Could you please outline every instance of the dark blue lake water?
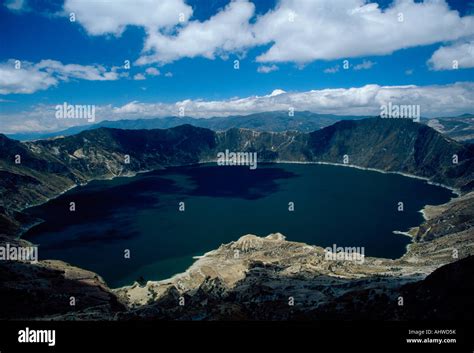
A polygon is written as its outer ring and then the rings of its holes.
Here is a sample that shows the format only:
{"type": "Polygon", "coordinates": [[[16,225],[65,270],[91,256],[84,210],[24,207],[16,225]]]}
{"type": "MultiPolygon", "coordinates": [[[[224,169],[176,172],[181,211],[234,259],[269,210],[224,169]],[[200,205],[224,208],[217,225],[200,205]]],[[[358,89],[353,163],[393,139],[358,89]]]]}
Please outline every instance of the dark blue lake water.
{"type": "Polygon", "coordinates": [[[419,180],[398,175],[327,165],[295,164],[260,164],[255,171],[245,167],[225,167],[207,164],[194,166],[179,167],[137,175],[131,178],[118,178],[108,181],[95,181],[85,186],[76,188],[45,204],[29,209],[29,213],[46,221],[28,231],[25,237],[40,245],[39,253],[40,259],[59,259],[99,273],[112,288],[128,284],[142,276],[148,280],[160,280],[183,271],[192,264],[194,257],[249,233],[264,236],[274,232],[282,232],[289,240],[324,246],[364,246],[366,256],[397,258],[403,254],[410,239],[406,236],[393,234],[394,230],[405,231],[422,222],[421,208],[427,204],[442,204],[453,196],[451,191],[419,180]],[[288,210],[288,202],[293,202],[296,208],[292,213],[288,210]],[[76,211],[71,213],[68,204],[75,201],[76,211]],[[185,202],[185,212],[178,211],[179,202],[185,202]],[[404,202],[404,212],[397,211],[399,201],[404,202]],[[123,258],[125,249],[130,249],[130,259],[123,258]]]}

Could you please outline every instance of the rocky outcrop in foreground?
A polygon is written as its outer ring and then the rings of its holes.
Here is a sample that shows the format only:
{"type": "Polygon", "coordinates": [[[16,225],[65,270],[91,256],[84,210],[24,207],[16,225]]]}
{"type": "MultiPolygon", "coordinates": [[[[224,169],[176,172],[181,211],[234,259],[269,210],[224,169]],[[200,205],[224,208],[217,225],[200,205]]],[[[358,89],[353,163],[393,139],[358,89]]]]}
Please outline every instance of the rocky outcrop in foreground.
{"type": "MultiPolygon", "coordinates": [[[[468,227],[474,216],[474,193],[470,193],[461,199],[451,202],[449,207],[435,215],[422,226],[437,224],[433,240],[418,241],[410,245],[406,255],[396,260],[366,257],[362,264],[352,260],[326,260],[324,248],[285,240],[284,236],[278,233],[262,238],[252,235],[245,235],[238,240],[207,253],[193,264],[187,271],[168,280],[156,282],[150,281],[143,286],[137,284],[115,290],[120,300],[131,309],[120,318],[209,319],[267,319],[274,320],[287,319],[346,318],[399,319],[410,317],[418,307],[413,301],[423,295],[422,289],[428,287],[442,292],[439,299],[429,291],[424,294],[430,297],[430,305],[424,305],[426,312],[436,319],[436,313],[428,311],[448,298],[442,294],[446,284],[441,281],[446,275],[431,275],[428,279],[423,279],[439,267],[472,257],[462,263],[467,267],[454,277],[459,281],[474,271],[474,232],[468,227]],[[461,204],[469,217],[462,221],[453,219],[461,204]],[[404,301],[403,305],[398,306],[400,296],[404,301]],[[453,227],[444,219],[452,219],[453,227]]],[[[466,304],[474,299],[473,291],[464,291],[460,286],[458,290],[466,304]]],[[[439,270],[445,274],[462,266],[453,264],[439,270]]],[[[437,308],[444,318],[456,318],[443,308],[437,308]]],[[[419,229],[411,229],[416,234],[419,229]]]]}
{"type": "MultiPolygon", "coordinates": [[[[76,319],[83,317],[89,319],[114,319],[114,313],[126,310],[126,306],[120,302],[114,293],[110,290],[102,279],[95,273],[75,267],[58,260],[47,260],[34,263],[15,261],[2,261],[0,268],[0,319],[58,319],[77,313],[76,319]]],[[[17,240],[0,236],[0,246],[9,245],[27,247],[33,244],[22,240],[17,240]]]]}
{"type": "Polygon", "coordinates": [[[33,267],[11,262],[6,274],[3,268],[1,274],[9,279],[0,283],[0,292],[7,302],[2,301],[8,317],[21,318],[83,320],[99,319],[114,320],[157,319],[180,320],[209,320],[230,319],[234,320],[341,319],[373,319],[394,320],[427,318],[432,319],[471,319],[474,311],[466,309],[473,307],[474,235],[471,228],[465,228],[474,216],[474,193],[470,193],[445,205],[426,208],[427,220],[424,224],[411,230],[415,237],[404,256],[396,260],[367,257],[361,262],[350,260],[326,260],[324,248],[286,240],[283,234],[277,233],[262,238],[249,234],[205,254],[186,271],[167,280],[132,285],[113,290],[108,288],[98,276],[59,261],[41,261],[33,267]],[[433,239],[416,239],[416,235],[430,224],[436,224],[432,231],[433,239]],[[463,222],[455,217],[460,206],[467,216],[463,222]],[[71,295],[76,298],[76,307],[69,306],[71,295]],[[404,305],[399,305],[401,297],[404,305]]]}

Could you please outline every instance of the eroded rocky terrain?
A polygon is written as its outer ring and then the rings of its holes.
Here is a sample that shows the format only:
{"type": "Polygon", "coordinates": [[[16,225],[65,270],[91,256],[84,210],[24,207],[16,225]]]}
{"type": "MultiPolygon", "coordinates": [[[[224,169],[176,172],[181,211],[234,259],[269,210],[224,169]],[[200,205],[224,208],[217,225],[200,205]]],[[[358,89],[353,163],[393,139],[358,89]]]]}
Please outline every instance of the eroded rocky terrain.
{"type": "Polygon", "coordinates": [[[398,260],[365,257],[363,264],[353,260],[326,260],[324,248],[285,240],[284,235],[277,233],[263,238],[247,234],[234,242],[226,244],[206,254],[195,262],[187,271],[168,280],[156,282],[150,281],[144,286],[137,284],[116,290],[119,299],[133,309],[124,316],[146,318],[159,317],[177,319],[231,319],[235,317],[246,319],[284,319],[302,317],[317,317],[318,311],[326,311],[332,306],[337,311],[338,303],[343,303],[352,297],[365,304],[365,311],[382,296],[387,301],[386,316],[391,311],[395,318],[397,311],[403,312],[403,307],[398,308],[398,299],[406,289],[406,284],[420,281],[440,267],[474,255],[474,233],[470,224],[474,216],[474,193],[469,193],[461,199],[451,202],[450,206],[423,224],[425,228],[437,223],[434,240],[420,240],[410,244],[407,253],[398,260]],[[455,229],[444,219],[454,219],[458,207],[464,207],[467,218],[463,221],[453,220],[455,229]]]}

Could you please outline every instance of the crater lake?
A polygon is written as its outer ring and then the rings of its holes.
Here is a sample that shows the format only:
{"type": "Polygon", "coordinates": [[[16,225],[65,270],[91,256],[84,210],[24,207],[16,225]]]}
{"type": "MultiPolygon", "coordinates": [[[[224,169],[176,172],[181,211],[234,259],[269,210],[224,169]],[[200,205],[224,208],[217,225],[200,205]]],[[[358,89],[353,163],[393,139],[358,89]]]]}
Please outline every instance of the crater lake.
{"type": "Polygon", "coordinates": [[[254,171],[245,166],[220,166],[210,164],[176,167],[110,180],[92,181],[87,185],[77,187],[46,203],[26,210],[29,214],[44,221],[29,230],[23,237],[39,245],[39,259],[58,259],[95,272],[102,276],[110,287],[116,287],[131,284],[137,279],[160,280],[184,271],[194,262],[193,258],[249,233],[262,236],[277,232],[284,234],[288,240],[326,247],[364,247],[366,256],[397,258],[403,255],[411,238],[393,232],[406,230],[423,222],[421,210],[425,204],[437,205],[447,202],[454,194],[446,188],[429,184],[425,181],[400,175],[331,165],[282,163],[278,164],[260,164],[254,171]],[[75,203],[75,211],[70,211],[70,202],[75,203]],[[403,211],[399,211],[399,202],[403,202],[403,211]],[[295,208],[291,212],[290,202],[295,208]]]}

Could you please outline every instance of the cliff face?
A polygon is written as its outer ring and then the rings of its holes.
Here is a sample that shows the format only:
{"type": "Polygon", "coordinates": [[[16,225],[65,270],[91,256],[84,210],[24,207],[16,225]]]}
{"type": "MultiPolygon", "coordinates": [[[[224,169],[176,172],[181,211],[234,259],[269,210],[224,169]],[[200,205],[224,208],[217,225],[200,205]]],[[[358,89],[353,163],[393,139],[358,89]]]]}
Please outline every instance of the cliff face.
{"type": "Polygon", "coordinates": [[[427,178],[433,181],[470,190],[474,179],[474,165],[473,161],[474,149],[449,139],[429,127],[406,120],[388,119],[372,119],[357,121],[343,121],[327,128],[311,133],[309,145],[313,154],[313,159],[326,160],[333,160],[344,154],[349,155],[350,163],[360,166],[392,171],[402,172],[427,178]]]}
{"type": "Polygon", "coordinates": [[[148,318],[152,317],[183,318],[183,309],[175,305],[178,298],[185,297],[187,318],[276,318],[297,317],[309,312],[334,312],[339,304],[363,290],[367,304],[385,294],[391,301],[405,283],[418,281],[439,267],[454,261],[451,248],[462,249],[459,259],[472,255],[473,234],[472,227],[474,197],[468,191],[474,187],[474,149],[447,138],[428,127],[400,119],[367,119],[355,121],[343,121],[313,133],[289,132],[273,133],[239,129],[218,132],[186,125],[164,130],[123,130],[102,128],[63,138],[23,143],[0,136],[0,244],[14,241],[12,237],[34,221],[20,212],[25,207],[45,201],[76,185],[95,179],[107,178],[176,165],[215,161],[218,153],[227,149],[237,152],[257,152],[259,162],[290,161],[343,163],[346,154],[349,165],[408,173],[464,190],[465,195],[440,209],[428,208],[431,212],[426,223],[411,231],[415,241],[406,255],[398,260],[369,259],[363,264],[323,261],[321,248],[285,241],[281,235],[273,235],[264,239],[249,235],[209,253],[186,272],[167,282],[149,283],[143,287],[137,285],[113,292],[91,273],[71,277],[71,273],[83,271],[63,263],[42,261],[39,265],[2,264],[0,275],[9,281],[1,281],[0,294],[13,298],[20,292],[28,296],[45,298],[45,308],[49,298],[55,298],[55,289],[58,283],[76,288],[78,293],[101,293],[99,303],[94,301],[97,295],[85,295],[82,302],[87,304],[79,310],[48,304],[52,309],[35,313],[18,311],[25,317],[34,317],[115,318],[148,318]],[[39,281],[46,290],[41,292],[15,285],[22,276],[39,281]],[[287,300],[291,296],[300,307],[288,307],[287,300]],[[91,279],[87,284],[76,282],[80,276],[91,279]],[[243,249],[238,258],[234,258],[235,250],[243,249]],[[22,163],[14,163],[19,155],[22,163]],[[99,306],[102,311],[90,309],[99,306]],[[458,160],[453,164],[454,154],[458,160]]]}
{"type": "Polygon", "coordinates": [[[248,130],[232,129],[226,132],[218,133],[218,144],[221,149],[229,146],[235,150],[257,151],[260,159],[267,161],[276,161],[281,160],[296,161],[326,162],[343,164],[346,156],[346,164],[389,171],[401,172],[427,178],[435,182],[463,189],[467,191],[472,190],[474,177],[474,148],[447,138],[427,126],[402,119],[365,119],[354,121],[342,121],[320,130],[308,134],[293,132],[278,133],[256,132],[248,130]]]}
{"type": "Polygon", "coordinates": [[[308,134],[293,132],[278,133],[258,132],[247,130],[232,129],[226,132],[218,133],[218,145],[221,149],[228,148],[238,151],[257,151],[259,158],[265,161],[303,161],[336,163],[343,164],[346,155],[346,164],[389,171],[401,172],[427,178],[433,181],[468,191],[473,189],[474,171],[474,148],[449,139],[427,126],[401,119],[366,119],[354,121],[342,121],[320,130],[308,134]]]}

